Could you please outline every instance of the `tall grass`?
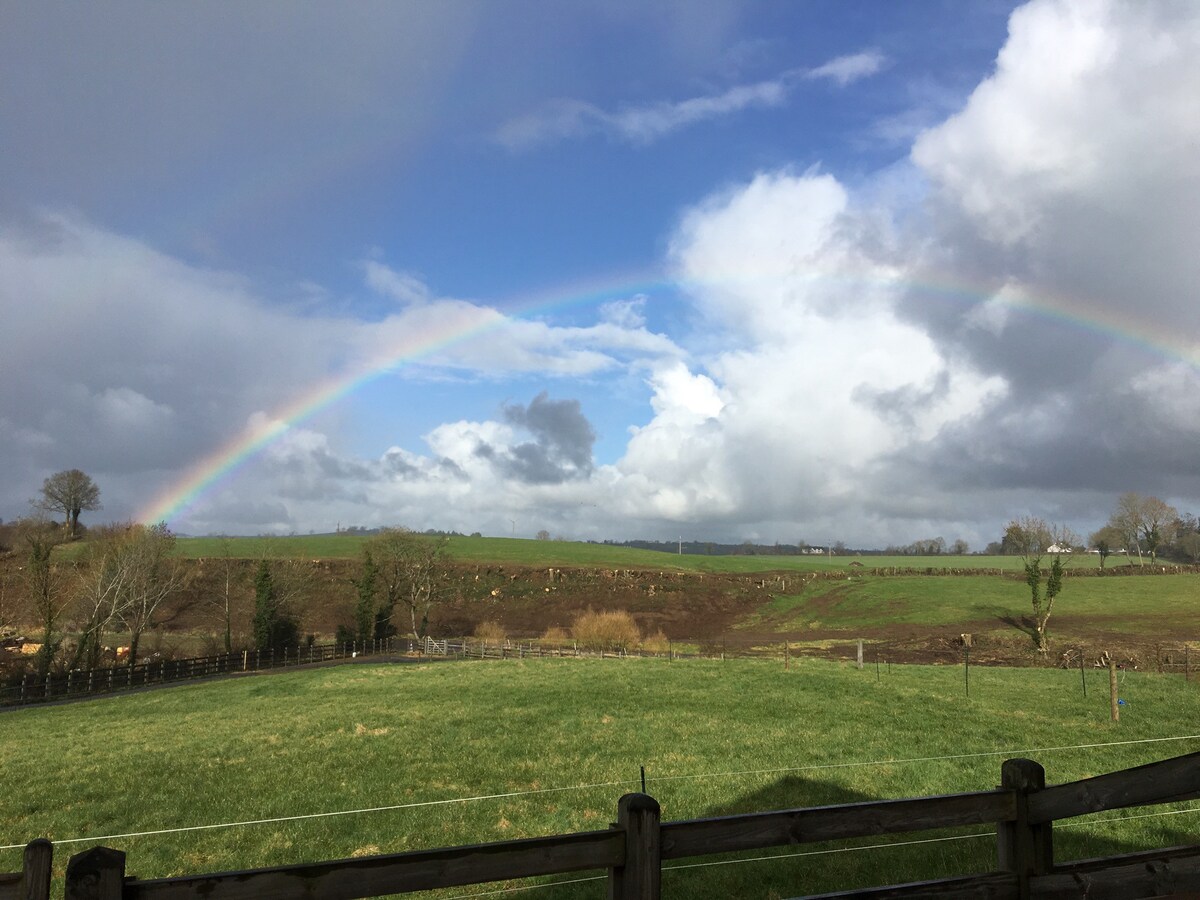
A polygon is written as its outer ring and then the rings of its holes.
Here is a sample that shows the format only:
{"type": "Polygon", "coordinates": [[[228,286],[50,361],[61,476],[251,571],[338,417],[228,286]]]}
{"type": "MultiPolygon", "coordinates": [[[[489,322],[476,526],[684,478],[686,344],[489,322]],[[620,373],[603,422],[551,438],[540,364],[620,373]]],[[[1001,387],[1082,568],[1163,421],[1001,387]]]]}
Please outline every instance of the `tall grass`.
{"type": "MultiPolygon", "coordinates": [[[[129,853],[128,872],[141,877],[263,866],[607,827],[621,794],[636,789],[641,766],[667,820],[855,800],[991,789],[1006,755],[1031,756],[1044,764],[1053,783],[1084,777],[1197,749],[1199,740],[1060,750],[1042,749],[1195,734],[1200,704],[1195,686],[1177,677],[1135,672],[1125,675],[1121,723],[1109,723],[1104,673],[1092,675],[1086,700],[1076,671],[973,669],[969,699],[958,667],[864,668],[804,659],[783,665],[758,661],[525,660],[410,665],[354,665],[240,678],[0,715],[0,844],[17,844],[42,835],[57,841],[191,826],[414,804],[437,805],[102,841],[129,853]]],[[[667,887],[675,896],[778,896],[988,869],[994,865],[994,840],[984,837],[946,843],[667,872],[667,887]]],[[[1062,859],[1194,841],[1198,817],[1180,815],[1058,830],[1055,847],[1062,859]]],[[[533,896],[600,896],[603,888],[590,884],[539,892],[533,896]]],[[[55,862],[60,877],[69,854],[92,844],[61,844],[55,862]]],[[[0,851],[0,872],[19,867],[19,851],[0,851]]]]}

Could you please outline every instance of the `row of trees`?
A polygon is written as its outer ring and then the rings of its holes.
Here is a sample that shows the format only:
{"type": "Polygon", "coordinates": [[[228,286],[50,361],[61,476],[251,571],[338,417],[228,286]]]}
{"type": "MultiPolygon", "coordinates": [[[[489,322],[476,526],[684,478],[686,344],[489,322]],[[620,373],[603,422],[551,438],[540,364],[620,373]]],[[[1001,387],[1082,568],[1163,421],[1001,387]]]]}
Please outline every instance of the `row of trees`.
{"type": "Polygon", "coordinates": [[[1031,547],[1041,543],[1043,551],[1054,545],[1064,552],[1081,552],[1092,550],[1100,555],[1102,567],[1110,555],[1119,554],[1137,555],[1140,561],[1148,557],[1153,564],[1160,556],[1200,564],[1200,521],[1190,514],[1180,514],[1176,508],[1157,497],[1130,492],[1121,495],[1107,523],[1090,535],[1085,546],[1081,536],[1070,529],[1054,526],[1035,527],[1030,535],[1022,524],[1042,521],[1027,518],[1009,522],[1001,541],[988,544],[988,554],[1025,556],[1031,547]]]}
{"type": "MultiPolygon", "coordinates": [[[[118,629],[130,633],[129,663],[136,663],[142,636],[156,624],[156,615],[185,584],[185,573],[174,553],[175,537],[164,524],[111,526],[96,530],[79,551],[66,558],[55,553],[56,546],[62,542],[63,533],[56,525],[39,520],[24,520],[16,528],[25,563],[17,570],[28,604],[28,613],[37,623],[41,646],[34,661],[40,674],[48,671],[63,645],[63,639],[68,626],[79,636],[63,663],[69,668],[96,668],[104,650],[103,635],[118,629]]],[[[16,620],[16,604],[8,604],[8,617],[16,620]]]]}
{"type": "Polygon", "coordinates": [[[1179,513],[1176,508],[1156,497],[1131,493],[1122,494],[1107,524],[1091,536],[1091,542],[1101,555],[1102,563],[1113,552],[1136,553],[1140,559],[1147,554],[1153,564],[1159,555],[1200,563],[1200,525],[1195,516],[1179,513]]]}

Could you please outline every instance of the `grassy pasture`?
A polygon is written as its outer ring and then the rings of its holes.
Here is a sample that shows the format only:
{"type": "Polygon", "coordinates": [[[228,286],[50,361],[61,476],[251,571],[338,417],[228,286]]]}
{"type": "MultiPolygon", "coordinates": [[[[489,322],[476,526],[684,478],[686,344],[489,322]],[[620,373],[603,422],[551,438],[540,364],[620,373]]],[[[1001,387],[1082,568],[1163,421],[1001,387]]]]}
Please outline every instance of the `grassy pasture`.
{"type": "MultiPolygon", "coordinates": [[[[896,577],[855,579],[842,582],[815,581],[799,594],[776,596],[745,621],[745,627],[758,627],[767,622],[774,630],[794,632],[807,628],[870,629],[906,625],[975,627],[970,623],[990,625],[995,629],[1013,629],[1006,621],[1030,613],[1029,591],[1022,581],[996,577],[896,577]]],[[[1195,615],[1198,583],[1194,575],[1167,575],[1142,578],[1067,578],[1050,623],[1051,634],[1067,620],[1086,622],[1089,627],[1107,626],[1116,632],[1165,637],[1172,634],[1179,622],[1195,615]]]]}
{"type": "MultiPolygon", "coordinates": [[[[1200,740],[1037,752],[1033,749],[1195,734],[1200,688],[1178,677],[1132,672],[1124,677],[1122,722],[1109,723],[1105,673],[1089,673],[1089,697],[1083,700],[1077,671],[974,669],[968,699],[959,667],[856,668],[813,660],[795,661],[789,672],[769,661],[545,660],[342,666],[235,679],[0,714],[0,846],[44,835],[55,840],[523,792],[516,796],[341,816],[103,841],[129,853],[129,873],[142,877],[278,864],[607,827],[621,794],[637,788],[638,766],[646,766],[649,786],[668,820],[783,807],[985,789],[996,785],[1004,755],[1029,755],[1046,765],[1050,782],[1070,780],[1198,749],[1200,740]]],[[[990,868],[995,863],[992,837],[681,870],[664,874],[665,889],[676,896],[777,896],[990,868]]],[[[1200,812],[1057,829],[1056,846],[1062,859],[1195,841],[1200,812]]],[[[602,897],[602,881],[536,891],[534,897],[602,897]]],[[[55,865],[61,877],[68,855],[91,844],[59,845],[55,865]]],[[[0,850],[0,872],[17,868],[20,851],[0,850]]],[[[442,896],[476,894],[465,888],[442,896]]]]}
{"type": "MultiPolygon", "coordinates": [[[[834,556],[718,556],[682,555],[603,544],[487,537],[453,537],[448,544],[449,557],[458,562],[531,566],[625,567],[688,571],[741,573],[776,571],[816,571],[848,569],[855,560],[865,567],[892,567],[941,570],[951,568],[996,568],[1021,571],[1021,558],[1009,556],[834,556]]],[[[360,556],[363,544],[370,536],[355,534],[320,535],[285,537],[192,537],[178,540],[178,553],[190,558],[221,556],[227,552],[238,558],[285,558],[318,559],[351,558],[360,556]]],[[[1099,567],[1097,555],[1080,554],[1071,560],[1071,567],[1099,567]]],[[[1108,564],[1127,564],[1114,558],[1108,564]]]]}

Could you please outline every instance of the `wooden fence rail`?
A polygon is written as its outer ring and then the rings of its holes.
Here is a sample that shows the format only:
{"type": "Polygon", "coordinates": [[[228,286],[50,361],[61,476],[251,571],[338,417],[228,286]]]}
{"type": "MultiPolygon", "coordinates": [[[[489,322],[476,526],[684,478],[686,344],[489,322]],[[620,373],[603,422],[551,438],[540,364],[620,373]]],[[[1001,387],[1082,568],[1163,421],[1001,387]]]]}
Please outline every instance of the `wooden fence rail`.
{"type": "MultiPolygon", "coordinates": [[[[1018,758],[1002,763],[1000,788],[991,791],[796,809],[661,823],[659,803],[647,794],[627,794],[619,801],[616,824],[606,830],[244,871],[144,880],[125,875],[125,853],[99,846],[72,857],[66,872],[65,900],[242,900],[267,896],[279,900],[343,900],[590,870],[607,870],[609,900],[657,900],[660,896],[664,861],[844,839],[995,823],[998,870],[945,879],[813,896],[872,898],[916,897],[1035,898],[1122,898],[1200,895],[1200,845],[1062,863],[1054,860],[1052,823],[1060,819],[1105,810],[1191,799],[1200,796],[1200,752],[1049,788],[1040,764],[1018,758]]],[[[5,891],[0,875],[0,900],[24,895],[5,891]]]]}

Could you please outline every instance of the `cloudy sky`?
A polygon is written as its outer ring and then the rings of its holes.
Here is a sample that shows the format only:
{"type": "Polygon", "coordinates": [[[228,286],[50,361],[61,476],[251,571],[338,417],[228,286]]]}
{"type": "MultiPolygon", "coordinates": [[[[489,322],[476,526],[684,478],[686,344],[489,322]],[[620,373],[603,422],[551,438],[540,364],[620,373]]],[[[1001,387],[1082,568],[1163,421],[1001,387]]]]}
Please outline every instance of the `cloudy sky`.
{"type": "Polygon", "coordinates": [[[1105,520],[1119,492],[1139,490],[1200,513],[1200,4],[1161,2],[705,2],[185,3],[27,1],[0,10],[0,518],[23,516],[47,474],[80,467],[99,483],[105,508],[90,521],[164,518],[181,533],[305,532],[387,524],[522,536],[835,542],[874,547],[940,535],[982,547],[1014,516],[1036,514],[1086,532],[1105,520]]]}

